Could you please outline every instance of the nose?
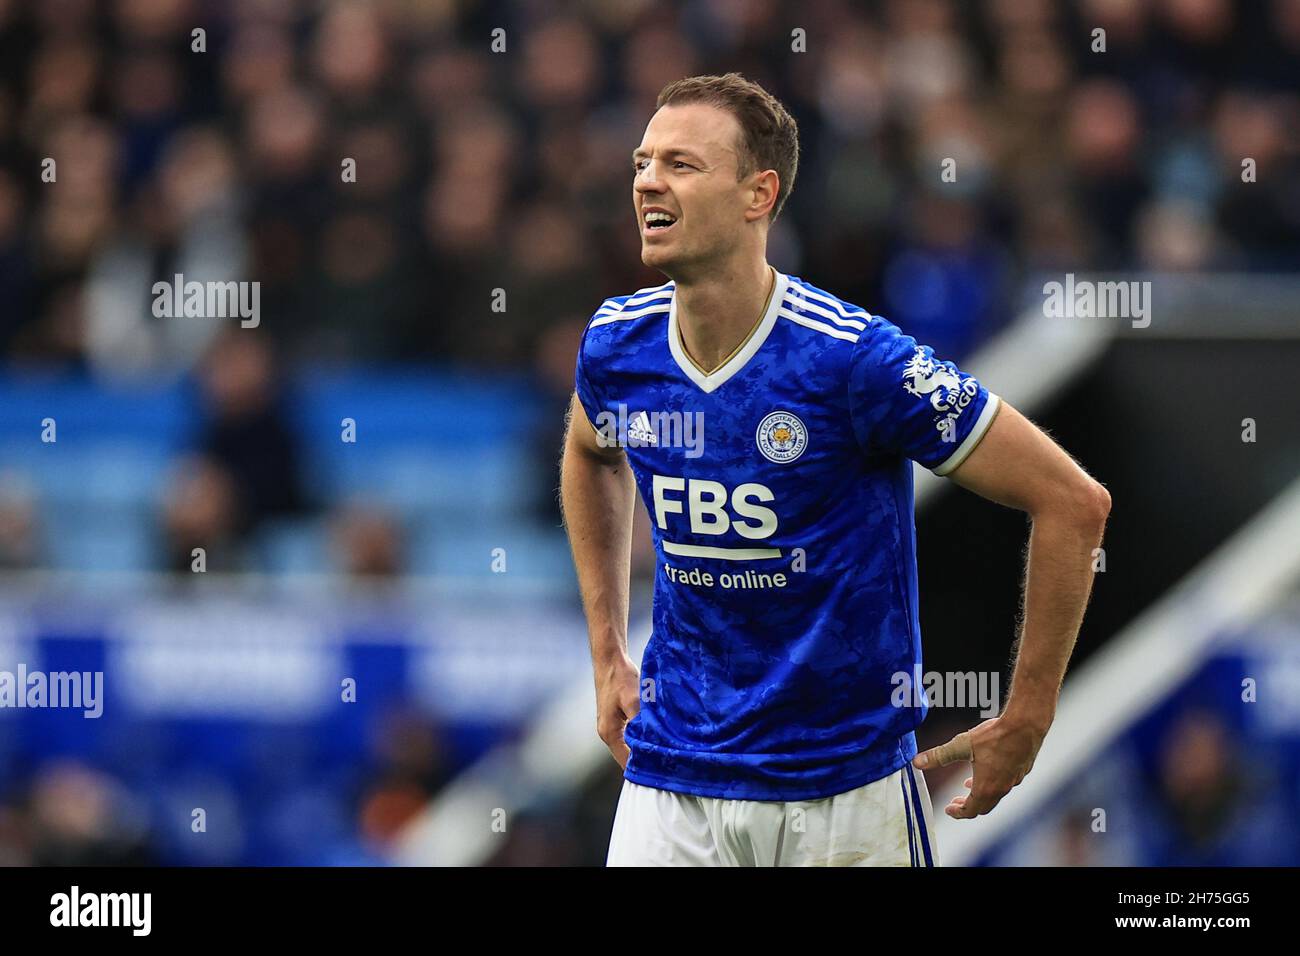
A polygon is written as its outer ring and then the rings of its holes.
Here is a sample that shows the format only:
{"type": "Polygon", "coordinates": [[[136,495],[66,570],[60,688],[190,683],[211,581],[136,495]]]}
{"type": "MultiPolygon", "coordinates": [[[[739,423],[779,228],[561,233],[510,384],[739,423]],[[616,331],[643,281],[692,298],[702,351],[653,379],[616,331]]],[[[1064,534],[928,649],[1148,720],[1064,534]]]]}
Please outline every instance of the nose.
{"type": "Polygon", "coordinates": [[[635,185],[638,190],[650,190],[657,189],[660,185],[657,167],[657,160],[649,158],[644,161],[643,167],[636,172],[635,185]]]}

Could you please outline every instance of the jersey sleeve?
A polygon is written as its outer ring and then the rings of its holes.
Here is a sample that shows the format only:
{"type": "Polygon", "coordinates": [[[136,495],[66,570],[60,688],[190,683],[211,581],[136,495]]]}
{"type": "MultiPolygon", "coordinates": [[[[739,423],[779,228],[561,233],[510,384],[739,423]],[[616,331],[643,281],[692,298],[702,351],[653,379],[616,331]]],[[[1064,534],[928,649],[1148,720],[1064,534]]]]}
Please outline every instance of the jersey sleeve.
{"type": "Polygon", "coordinates": [[[938,475],[946,475],[959,466],[977,446],[994,419],[1000,402],[999,397],[951,362],[939,360],[929,346],[922,345],[884,318],[874,317],[854,347],[849,380],[849,406],[854,432],[861,447],[868,454],[896,455],[912,459],[938,475]]]}
{"type": "Polygon", "coordinates": [[[603,407],[602,401],[590,373],[589,339],[590,325],[581,337],[577,354],[575,373],[575,391],[592,427],[596,428],[597,418],[603,407]]]}

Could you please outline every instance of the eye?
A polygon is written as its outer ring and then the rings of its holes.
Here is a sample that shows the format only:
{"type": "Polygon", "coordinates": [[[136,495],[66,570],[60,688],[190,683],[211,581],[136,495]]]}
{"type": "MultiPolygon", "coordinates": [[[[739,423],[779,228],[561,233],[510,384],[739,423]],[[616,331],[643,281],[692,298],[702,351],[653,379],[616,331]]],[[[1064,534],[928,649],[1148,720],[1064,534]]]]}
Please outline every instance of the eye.
{"type": "MultiPolygon", "coordinates": [[[[634,172],[640,173],[648,160],[642,159],[633,161],[633,166],[634,172]]],[[[685,168],[689,169],[694,168],[684,161],[677,160],[670,164],[675,168],[685,168]]]]}

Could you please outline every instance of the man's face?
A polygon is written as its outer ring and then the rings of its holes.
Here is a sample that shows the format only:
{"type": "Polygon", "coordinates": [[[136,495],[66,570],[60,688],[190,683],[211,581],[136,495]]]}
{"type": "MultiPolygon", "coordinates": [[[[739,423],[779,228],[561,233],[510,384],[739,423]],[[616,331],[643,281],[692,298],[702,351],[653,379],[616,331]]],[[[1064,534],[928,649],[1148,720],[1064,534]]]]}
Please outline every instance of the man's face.
{"type": "Polygon", "coordinates": [[[737,182],[738,151],[741,133],[738,121],[728,112],[702,103],[661,107],[651,119],[634,156],[634,203],[641,234],[643,263],[671,276],[683,266],[711,261],[735,245],[747,220],[745,212],[753,201],[752,176],[742,183],[737,182]],[[668,213],[675,221],[669,224],[646,218],[654,208],[668,213]]]}

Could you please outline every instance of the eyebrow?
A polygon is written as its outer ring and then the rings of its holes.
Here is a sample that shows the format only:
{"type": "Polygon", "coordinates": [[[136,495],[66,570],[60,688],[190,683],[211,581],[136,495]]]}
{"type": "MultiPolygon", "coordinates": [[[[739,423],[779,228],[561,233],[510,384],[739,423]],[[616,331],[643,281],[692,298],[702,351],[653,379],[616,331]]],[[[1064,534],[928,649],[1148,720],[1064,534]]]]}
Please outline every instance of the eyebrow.
{"type": "MultiPolygon", "coordinates": [[[[689,150],[681,148],[669,148],[662,151],[666,157],[676,157],[685,156],[702,162],[702,157],[695,153],[689,150]]],[[[635,160],[649,155],[649,151],[643,149],[639,147],[632,152],[632,159],[635,160]]]]}

